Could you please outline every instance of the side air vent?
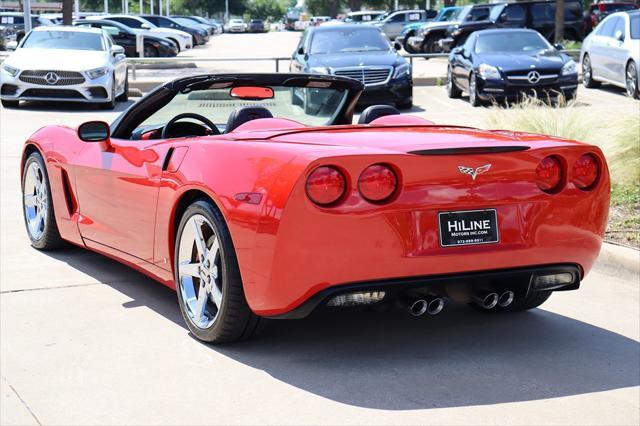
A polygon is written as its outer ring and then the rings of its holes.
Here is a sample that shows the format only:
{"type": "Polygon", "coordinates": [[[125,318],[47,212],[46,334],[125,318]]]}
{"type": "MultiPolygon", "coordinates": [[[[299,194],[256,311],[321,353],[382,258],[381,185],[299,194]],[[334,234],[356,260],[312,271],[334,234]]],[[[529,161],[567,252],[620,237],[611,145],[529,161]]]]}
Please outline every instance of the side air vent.
{"type": "Polygon", "coordinates": [[[514,152],[527,150],[531,147],[525,146],[494,146],[490,147],[465,147],[455,148],[433,149],[418,150],[407,152],[410,154],[427,156],[450,155],[460,155],[469,154],[467,155],[482,154],[499,153],[514,152]]]}
{"type": "Polygon", "coordinates": [[[63,168],[61,171],[63,188],[64,194],[69,216],[72,216],[77,210],[77,203],[73,194],[73,193],[67,172],[63,168]]]}

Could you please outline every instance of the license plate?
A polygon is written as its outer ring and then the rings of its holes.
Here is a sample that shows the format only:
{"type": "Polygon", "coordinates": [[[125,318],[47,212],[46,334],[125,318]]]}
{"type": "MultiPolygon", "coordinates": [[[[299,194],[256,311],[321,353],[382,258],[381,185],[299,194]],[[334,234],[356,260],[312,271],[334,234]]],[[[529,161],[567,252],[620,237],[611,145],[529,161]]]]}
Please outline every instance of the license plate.
{"type": "Polygon", "coordinates": [[[445,212],[438,213],[439,223],[440,245],[443,247],[484,244],[495,243],[499,242],[499,238],[497,218],[497,214],[495,209],[485,209],[481,210],[445,212]]]}

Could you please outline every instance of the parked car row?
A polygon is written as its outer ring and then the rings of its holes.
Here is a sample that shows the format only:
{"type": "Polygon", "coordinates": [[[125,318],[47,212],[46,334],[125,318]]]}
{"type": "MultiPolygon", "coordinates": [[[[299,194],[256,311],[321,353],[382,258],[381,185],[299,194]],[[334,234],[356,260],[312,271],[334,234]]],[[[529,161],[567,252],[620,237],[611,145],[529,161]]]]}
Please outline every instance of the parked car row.
{"type": "Polygon", "coordinates": [[[225,27],[225,31],[231,33],[261,33],[266,31],[265,22],[261,19],[252,19],[247,23],[242,19],[238,18],[234,18],[229,20],[225,27]]]}
{"type": "MultiPolygon", "coordinates": [[[[526,28],[536,30],[545,37],[548,41],[552,42],[555,36],[555,1],[539,0],[525,0],[527,1],[478,4],[466,7],[460,11],[456,21],[437,23],[428,23],[416,30],[414,35],[402,40],[408,51],[416,53],[431,53],[450,52],[453,48],[463,45],[468,37],[475,31],[486,29],[501,28],[526,28]]],[[[583,12],[581,0],[566,0],[565,5],[565,39],[580,41],[584,38],[583,25],[583,12]]]]}

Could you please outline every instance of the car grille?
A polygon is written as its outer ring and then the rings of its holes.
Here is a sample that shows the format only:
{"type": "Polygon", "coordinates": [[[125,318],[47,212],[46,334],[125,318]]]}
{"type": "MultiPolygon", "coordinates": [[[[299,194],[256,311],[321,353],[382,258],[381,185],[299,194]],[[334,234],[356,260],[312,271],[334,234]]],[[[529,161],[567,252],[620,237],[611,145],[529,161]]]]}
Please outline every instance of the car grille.
{"type": "Polygon", "coordinates": [[[357,80],[361,82],[366,86],[382,85],[388,82],[390,78],[392,70],[392,67],[359,67],[355,68],[343,68],[334,70],[334,74],[338,76],[349,77],[357,80]]]}
{"type": "Polygon", "coordinates": [[[32,84],[50,86],[59,86],[76,85],[84,83],[85,79],[82,74],[78,72],[62,71],[36,70],[25,70],[20,75],[19,79],[24,82],[32,84]]]}
{"type": "Polygon", "coordinates": [[[530,69],[528,70],[514,71],[510,71],[505,73],[508,80],[511,82],[519,84],[536,84],[540,83],[542,84],[549,83],[557,79],[559,75],[557,69],[552,70],[536,69],[534,70],[530,69]],[[539,77],[538,80],[530,81],[529,78],[529,74],[536,71],[539,77]]]}
{"type": "Polygon", "coordinates": [[[80,99],[85,99],[80,93],[75,90],[65,89],[28,89],[23,92],[22,96],[26,97],[30,97],[58,99],[65,99],[63,98],[71,99],[75,98],[80,99]]]}

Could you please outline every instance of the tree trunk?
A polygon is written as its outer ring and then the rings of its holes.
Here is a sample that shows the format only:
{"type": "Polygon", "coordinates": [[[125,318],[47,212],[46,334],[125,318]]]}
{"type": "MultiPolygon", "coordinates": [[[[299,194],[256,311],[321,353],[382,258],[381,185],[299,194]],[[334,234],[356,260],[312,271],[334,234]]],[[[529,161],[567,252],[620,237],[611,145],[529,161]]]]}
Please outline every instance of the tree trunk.
{"type": "Polygon", "coordinates": [[[363,1],[361,0],[349,0],[348,3],[349,8],[352,12],[361,10],[363,1]]]}
{"type": "Polygon", "coordinates": [[[557,43],[561,42],[564,38],[564,22],[565,4],[565,0],[556,0],[555,26],[554,37],[554,41],[557,43]]]}
{"type": "Polygon", "coordinates": [[[63,25],[72,25],[73,18],[74,0],[63,0],[62,5],[63,21],[63,25]]]}
{"type": "Polygon", "coordinates": [[[329,16],[334,19],[337,15],[338,11],[338,0],[328,0],[328,8],[329,16]]]}

